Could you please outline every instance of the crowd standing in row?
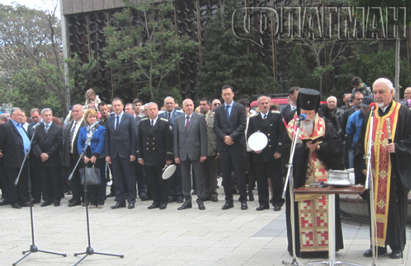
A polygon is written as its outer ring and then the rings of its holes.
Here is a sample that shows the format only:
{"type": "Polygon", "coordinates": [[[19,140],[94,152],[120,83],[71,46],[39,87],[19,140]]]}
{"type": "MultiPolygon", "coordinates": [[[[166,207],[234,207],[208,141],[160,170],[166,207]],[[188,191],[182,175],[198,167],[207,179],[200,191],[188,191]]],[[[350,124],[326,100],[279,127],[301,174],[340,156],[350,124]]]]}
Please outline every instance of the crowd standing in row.
{"type": "MultiPolygon", "coordinates": [[[[144,103],[138,99],[124,105],[120,98],[114,98],[110,106],[99,99],[92,89],[87,90],[86,105],[75,104],[63,124],[54,116],[51,109],[32,109],[30,113],[31,123],[27,123],[24,111],[14,107],[9,114],[0,114],[0,182],[3,200],[0,205],[10,205],[14,208],[39,203],[44,207],[53,204],[58,207],[65,193],[71,193],[70,207],[90,203],[101,208],[105,203],[107,183],[112,176],[111,195],[115,197],[115,203],[111,208],[135,208],[137,196],[143,201],[153,200],[148,209],[166,209],[168,203],[175,201],[182,204],[177,210],[192,208],[192,194],[196,194],[196,202],[200,210],[205,210],[205,201],[218,201],[217,186],[217,176],[221,175],[225,198],[222,210],[234,207],[234,196],[238,191],[241,210],[248,209],[247,200],[254,200],[253,189],[256,182],[258,193],[258,211],[269,209],[270,201],[275,211],[280,211],[283,203],[281,192],[283,187],[284,169],[289,156],[290,140],[294,133],[297,114],[304,113],[309,118],[301,125],[309,139],[314,134],[322,134],[323,142],[308,141],[303,143],[301,152],[295,155],[304,166],[294,168],[297,186],[320,180],[318,172],[325,173],[329,169],[355,168],[357,183],[364,182],[363,160],[364,128],[373,94],[381,97],[373,86],[373,92],[356,76],[352,82],[353,90],[344,94],[342,107],[338,107],[337,97],[327,97],[327,103],[320,106],[317,91],[295,87],[290,88],[288,98],[289,104],[280,111],[269,96],[260,96],[257,100],[257,110],[251,110],[249,100],[234,101],[234,87],[227,85],[221,88],[223,103],[218,99],[201,99],[196,109],[193,99],[184,99],[181,110],[172,97],[165,97],[161,111],[155,102],[144,103]],[[88,203],[84,203],[82,182],[78,169],[70,181],[66,179],[74,168],[80,155],[84,155],[80,167],[93,166],[100,169],[102,183],[89,188],[88,203]],[[259,130],[267,136],[268,144],[262,151],[253,152],[247,145],[247,138],[259,130]],[[173,176],[166,181],[162,177],[163,168],[174,163],[179,166],[173,176]],[[24,157],[29,153],[29,163],[24,167],[18,186],[13,185],[24,157]]],[[[402,108],[411,106],[411,88],[406,88],[402,108]]],[[[401,241],[394,248],[401,251],[405,242],[400,233],[395,240],[401,241]]],[[[337,249],[342,248],[342,235],[337,233],[337,249]]],[[[391,87],[385,82],[376,82],[376,86],[382,84],[389,93],[391,87]]],[[[288,234],[290,230],[289,214],[287,215],[288,234]]],[[[304,252],[303,242],[297,253],[304,252]]],[[[322,249],[307,248],[312,251],[322,251],[322,249]]],[[[337,216],[337,230],[341,228],[337,216]]],[[[305,203],[303,199],[296,207],[305,203]]],[[[287,214],[290,208],[287,202],[287,214]]]]}

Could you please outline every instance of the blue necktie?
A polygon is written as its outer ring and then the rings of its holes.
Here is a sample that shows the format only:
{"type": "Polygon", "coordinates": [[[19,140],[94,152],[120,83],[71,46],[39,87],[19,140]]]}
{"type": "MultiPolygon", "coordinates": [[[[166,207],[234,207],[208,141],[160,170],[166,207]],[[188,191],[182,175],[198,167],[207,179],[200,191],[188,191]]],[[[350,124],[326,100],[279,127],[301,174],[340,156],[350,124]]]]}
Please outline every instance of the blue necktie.
{"type": "Polygon", "coordinates": [[[47,133],[49,128],[49,124],[45,124],[45,132],[47,133]]]}
{"type": "Polygon", "coordinates": [[[227,105],[225,106],[227,119],[228,120],[230,116],[230,111],[229,113],[230,107],[230,105],[227,105]]]}

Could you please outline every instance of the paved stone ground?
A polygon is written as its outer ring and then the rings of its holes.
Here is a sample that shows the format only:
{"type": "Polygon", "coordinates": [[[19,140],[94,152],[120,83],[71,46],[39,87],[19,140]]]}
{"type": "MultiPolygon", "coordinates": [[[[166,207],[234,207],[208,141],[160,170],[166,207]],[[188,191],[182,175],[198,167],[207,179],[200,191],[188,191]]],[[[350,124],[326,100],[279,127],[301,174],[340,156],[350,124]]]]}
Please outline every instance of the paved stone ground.
{"type": "MultiPolygon", "coordinates": [[[[254,211],[258,202],[249,202],[249,211],[240,211],[240,204],[236,202],[234,208],[226,211],[221,210],[223,196],[220,191],[219,202],[206,202],[206,211],[200,211],[196,208],[182,211],[176,211],[179,204],[171,202],[166,210],[148,210],[149,202],[137,201],[136,208],[132,210],[124,209],[110,210],[114,198],[108,199],[103,209],[90,208],[90,215],[92,246],[96,251],[119,253],[126,255],[124,259],[95,255],[89,257],[80,265],[145,265],[149,266],[162,265],[193,265],[197,266],[208,265],[227,265],[231,266],[244,265],[282,265],[283,260],[290,261],[290,257],[286,251],[285,211],[275,212],[271,209],[261,212],[254,211]]],[[[65,258],[38,253],[29,256],[19,265],[73,265],[77,260],[72,253],[85,251],[87,245],[85,209],[81,207],[67,207],[67,195],[61,207],[34,207],[36,243],[40,249],[65,252],[69,255],[65,258]]],[[[28,208],[16,210],[6,206],[0,208],[0,265],[10,265],[21,256],[21,251],[28,248],[31,242],[28,208]]],[[[337,253],[337,259],[370,266],[372,260],[362,257],[362,253],[368,246],[368,226],[354,221],[344,221],[343,225],[345,249],[337,253]]],[[[404,261],[391,259],[384,257],[379,259],[378,265],[411,265],[409,245],[406,246],[404,261]]],[[[407,239],[411,241],[411,228],[407,228],[407,239]]],[[[303,264],[310,260],[301,260],[303,264]]]]}

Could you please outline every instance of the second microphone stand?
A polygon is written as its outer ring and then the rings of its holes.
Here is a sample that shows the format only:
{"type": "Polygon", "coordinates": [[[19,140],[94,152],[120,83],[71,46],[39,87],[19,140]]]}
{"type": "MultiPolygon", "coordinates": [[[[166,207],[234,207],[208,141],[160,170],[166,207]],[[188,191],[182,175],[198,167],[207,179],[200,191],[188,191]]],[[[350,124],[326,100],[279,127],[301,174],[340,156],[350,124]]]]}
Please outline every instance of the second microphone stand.
{"type": "Polygon", "coordinates": [[[291,262],[287,262],[283,261],[283,265],[288,265],[297,266],[302,265],[297,261],[296,252],[296,246],[295,239],[296,241],[295,232],[295,207],[294,203],[295,199],[294,194],[294,189],[293,166],[293,160],[296,146],[300,132],[300,128],[301,120],[299,119],[297,123],[297,129],[293,138],[290,153],[289,160],[287,166],[288,169],[283,191],[282,196],[283,199],[286,200],[287,185],[289,190],[290,208],[291,218],[290,216],[291,223],[292,245],[292,257],[293,257],[291,262]]]}
{"type": "MultiPolygon", "coordinates": [[[[16,265],[33,253],[37,253],[37,252],[55,255],[66,257],[67,256],[65,253],[61,253],[49,251],[38,249],[35,243],[34,229],[33,212],[33,203],[30,203],[29,207],[30,213],[31,236],[31,244],[29,249],[22,252],[23,256],[18,260],[11,265],[15,266],[16,265]]],[[[27,167],[27,177],[28,195],[31,202],[32,198],[32,185],[30,173],[30,165],[26,165],[31,149],[33,140],[36,134],[36,126],[33,129],[33,134],[30,141],[30,145],[28,150],[23,160],[19,170],[18,176],[16,177],[14,185],[17,186],[25,166],[27,167]]]]}
{"type": "MultiPolygon", "coordinates": [[[[80,260],[79,260],[72,266],[75,266],[79,264],[89,256],[94,254],[98,255],[111,256],[115,257],[124,258],[124,255],[118,254],[107,253],[97,252],[91,247],[90,226],[89,221],[89,212],[88,205],[89,205],[87,197],[88,188],[87,181],[87,176],[84,176],[84,198],[83,198],[85,205],[86,215],[87,231],[87,235],[88,245],[85,252],[75,253],[74,252],[74,256],[84,255],[82,256],[80,260]]],[[[90,136],[87,140],[81,154],[80,155],[75,166],[70,175],[68,179],[70,181],[73,177],[74,174],[77,169],[79,164],[83,158],[85,154],[85,152],[90,145],[92,136],[90,136]]]]}

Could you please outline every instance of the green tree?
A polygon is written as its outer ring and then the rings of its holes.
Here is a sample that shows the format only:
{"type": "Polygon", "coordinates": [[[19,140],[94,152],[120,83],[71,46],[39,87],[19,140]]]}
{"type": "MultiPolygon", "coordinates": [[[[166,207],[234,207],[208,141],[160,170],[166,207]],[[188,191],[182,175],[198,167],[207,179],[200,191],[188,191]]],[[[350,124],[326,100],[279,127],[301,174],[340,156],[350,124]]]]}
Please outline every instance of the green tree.
{"type": "Polygon", "coordinates": [[[175,29],[173,17],[173,6],[171,2],[165,2],[153,3],[153,1],[142,1],[135,5],[130,4],[120,12],[115,14],[111,24],[105,28],[105,32],[107,40],[107,45],[104,50],[104,54],[107,65],[111,70],[112,76],[112,95],[121,95],[123,90],[131,90],[132,95],[148,100],[153,100],[158,101],[167,95],[180,96],[175,79],[176,73],[185,53],[193,52],[198,44],[187,36],[178,34],[175,29]]]}
{"type": "MultiPolygon", "coordinates": [[[[248,96],[261,93],[272,93],[277,91],[277,85],[273,77],[271,66],[265,64],[263,59],[259,52],[259,48],[250,42],[238,39],[234,35],[232,31],[232,14],[235,9],[241,7],[241,1],[228,0],[224,2],[224,8],[220,12],[221,15],[217,15],[211,18],[205,32],[204,50],[204,63],[200,66],[199,85],[200,90],[199,95],[204,96],[216,97],[220,95],[220,89],[225,84],[229,84],[235,87],[237,95],[244,96],[248,96]]],[[[235,27],[237,21],[233,21],[235,27]]]]}
{"type": "Polygon", "coordinates": [[[55,15],[55,11],[50,13],[37,10],[29,9],[23,6],[11,7],[13,6],[0,5],[0,78],[2,86],[0,94],[0,102],[10,102],[27,110],[33,107],[52,107],[57,115],[61,115],[65,109],[64,102],[64,82],[62,48],[60,35],[60,26],[59,21],[55,15]]]}

